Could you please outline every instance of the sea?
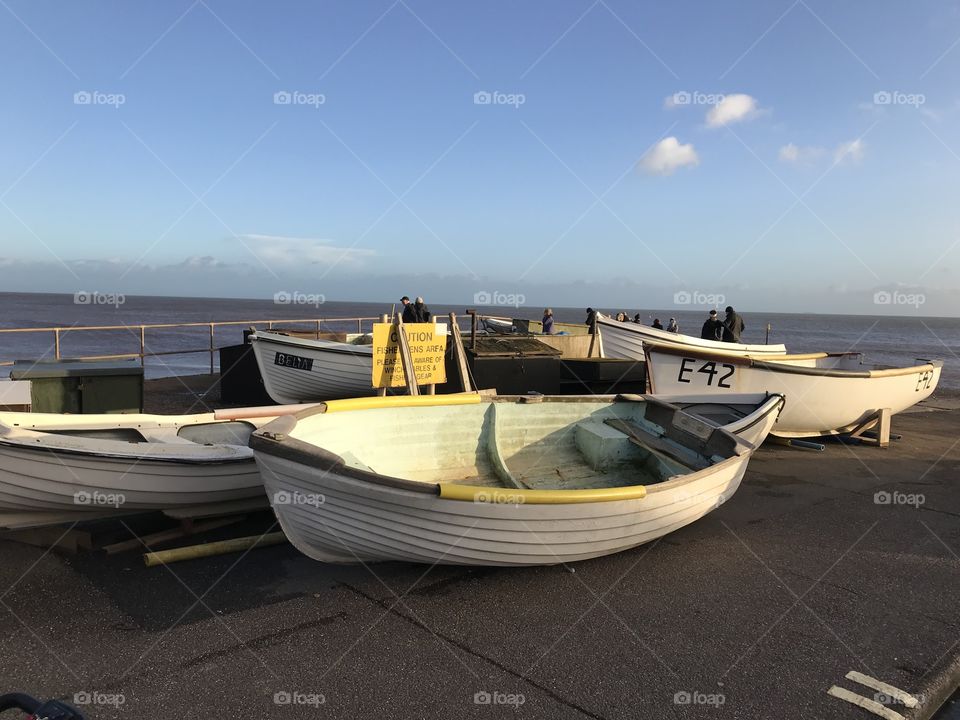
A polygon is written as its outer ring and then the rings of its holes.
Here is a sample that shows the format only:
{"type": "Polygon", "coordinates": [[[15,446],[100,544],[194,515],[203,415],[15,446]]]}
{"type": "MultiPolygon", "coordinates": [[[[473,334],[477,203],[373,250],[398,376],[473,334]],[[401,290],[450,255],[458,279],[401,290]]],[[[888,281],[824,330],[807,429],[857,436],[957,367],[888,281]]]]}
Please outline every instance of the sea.
{"type": "MultiPolygon", "coordinates": [[[[321,320],[321,329],[332,331],[356,331],[357,322],[337,322],[335,318],[373,318],[392,312],[392,302],[340,302],[309,295],[259,299],[199,298],[82,294],[0,293],[0,329],[61,327],[61,356],[68,357],[139,352],[139,325],[192,322],[321,320]],[[89,331],[70,330],[83,326],[128,326],[113,330],[89,331]]],[[[920,359],[943,359],[942,390],[960,392],[960,318],[772,313],[759,311],[742,311],[746,327],[742,340],[749,343],[785,343],[790,352],[855,351],[863,353],[866,361],[890,365],[905,365],[920,359]]],[[[149,329],[146,333],[146,347],[149,352],[181,353],[146,359],[145,372],[148,378],[207,373],[210,369],[209,352],[182,353],[210,347],[209,326],[193,328],[149,329]]],[[[53,332],[31,333],[0,333],[0,361],[53,359],[55,350],[53,332]]],[[[607,315],[626,311],[631,318],[639,311],[643,323],[650,325],[656,317],[666,326],[670,316],[677,319],[681,332],[698,335],[706,310],[632,308],[595,306],[607,315]]],[[[428,304],[436,316],[454,312],[467,323],[465,311],[469,306],[484,314],[506,317],[540,319],[543,308],[428,304]]],[[[245,324],[216,328],[214,339],[215,347],[242,343],[245,324]]],[[[556,321],[582,323],[586,317],[585,308],[553,307],[556,321]]],[[[10,372],[6,366],[0,366],[0,377],[10,372]]],[[[363,329],[369,331],[370,321],[363,322],[363,329]]]]}

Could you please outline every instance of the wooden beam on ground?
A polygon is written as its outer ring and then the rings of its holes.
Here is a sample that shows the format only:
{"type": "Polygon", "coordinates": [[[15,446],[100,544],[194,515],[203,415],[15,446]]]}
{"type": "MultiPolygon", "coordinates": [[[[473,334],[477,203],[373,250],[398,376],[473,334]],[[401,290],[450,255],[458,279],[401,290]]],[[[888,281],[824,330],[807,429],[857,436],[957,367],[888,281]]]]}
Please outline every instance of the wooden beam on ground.
{"type": "Polygon", "coordinates": [[[221,541],[143,554],[145,564],[149,567],[181,561],[219,555],[284,543],[288,540],[282,531],[264,535],[250,536],[221,541]]]}
{"type": "Polygon", "coordinates": [[[103,547],[107,554],[111,555],[139,549],[144,546],[150,548],[168,542],[222,527],[242,521],[247,517],[241,516],[222,518],[196,523],[189,520],[182,521],[180,525],[174,528],[112,544],[103,547]]]}
{"type": "Polygon", "coordinates": [[[47,527],[28,528],[14,531],[4,535],[4,539],[11,540],[33,546],[47,548],[53,547],[71,554],[76,554],[82,550],[90,550],[93,546],[92,536],[88,531],[71,528],[65,530],[61,527],[47,527]]]}

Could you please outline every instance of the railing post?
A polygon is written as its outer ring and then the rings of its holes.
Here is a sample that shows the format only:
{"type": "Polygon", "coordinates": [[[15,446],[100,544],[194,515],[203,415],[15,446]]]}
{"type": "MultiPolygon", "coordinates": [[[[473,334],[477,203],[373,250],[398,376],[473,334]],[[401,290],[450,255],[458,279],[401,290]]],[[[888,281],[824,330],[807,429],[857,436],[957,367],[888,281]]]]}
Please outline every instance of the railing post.
{"type": "Polygon", "coordinates": [[[145,369],[145,326],[141,324],[140,329],[140,348],[141,366],[145,369]]]}
{"type": "Polygon", "coordinates": [[[55,357],[58,361],[61,357],[60,340],[60,328],[57,328],[54,330],[55,334],[55,357]]]}
{"type": "Polygon", "coordinates": [[[209,325],[209,340],[210,362],[210,375],[214,374],[214,366],[215,332],[215,323],[211,322],[209,325]]]}
{"type": "Polygon", "coordinates": [[[358,334],[362,334],[362,320],[361,318],[357,318],[357,332],[358,334]]]}

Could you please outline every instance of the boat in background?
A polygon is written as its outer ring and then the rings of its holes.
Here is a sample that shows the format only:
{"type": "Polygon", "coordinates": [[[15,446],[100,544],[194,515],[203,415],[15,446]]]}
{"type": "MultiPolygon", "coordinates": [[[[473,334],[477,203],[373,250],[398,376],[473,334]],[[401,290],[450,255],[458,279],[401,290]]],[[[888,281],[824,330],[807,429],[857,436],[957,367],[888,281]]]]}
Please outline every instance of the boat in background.
{"type": "Polygon", "coordinates": [[[0,528],[21,528],[156,510],[188,511],[190,507],[218,505],[260,496],[263,488],[247,441],[252,431],[274,418],[261,418],[239,421],[218,421],[212,413],[177,416],[134,414],[81,415],[1,412],[0,417],[0,528]]]}
{"type": "MultiPolygon", "coordinates": [[[[269,499],[287,537],[301,552],[321,562],[346,563],[393,560],[435,564],[514,566],[566,563],[614,553],[654,540],[697,520],[730,498],[738,487],[756,446],[709,422],[653,397],[502,397],[463,394],[443,396],[374,398],[334,401],[278,419],[255,432],[250,439],[269,499]]],[[[782,398],[763,396],[762,425],[769,431],[782,404],[782,398]]]]}
{"type": "Polygon", "coordinates": [[[480,319],[485,331],[495,334],[513,334],[518,332],[513,319],[489,317],[485,316],[480,319]]]}
{"type": "Polygon", "coordinates": [[[664,343],[708,350],[745,355],[762,355],[766,354],[781,355],[787,351],[784,344],[747,344],[720,342],[658,329],[629,321],[619,321],[598,313],[597,324],[605,357],[644,360],[643,348],[646,343],[664,343]]]}
{"type": "Polygon", "coordinates": [[[370,334],[347,335],[347,342],[341,342],[303,338],[276,332],[258,330],[249,336],[266,390],[271,399],[280,404],[291,404],[330,399],[373,395],[375,391],[372,385],[373,351],[370,334]]]}
{"type": "Polygon", "coordinates": [[[821,353],[752,357],[726,353],[717,353],[674,345],[648,345],[645,350],[648,376],[652,392],[669,394],[699,392],[719,398],[735,393],[771,392],[785,396],[785,407],[772,434],[780,437],[797,438],[847,434],[865,428],[880,411],[888,408],[893,416],[930,396],[939,383],[943,362],[938,360],[920,360],[916,366],[893,367],[863,363],[861,353],[821,353]]]}

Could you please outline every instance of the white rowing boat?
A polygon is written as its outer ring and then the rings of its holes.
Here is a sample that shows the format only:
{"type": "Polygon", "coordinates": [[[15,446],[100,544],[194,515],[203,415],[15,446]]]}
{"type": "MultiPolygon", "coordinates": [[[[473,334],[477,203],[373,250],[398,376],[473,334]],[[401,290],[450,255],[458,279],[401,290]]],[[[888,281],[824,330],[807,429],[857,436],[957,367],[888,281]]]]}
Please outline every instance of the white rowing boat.
{"type": "Polygon", "coordinates": [[[0,412],[0,528],[25,527],[154,510],[180,509],[257,497],[263,490],[248,442],[250,432],[270,419],[246,421],[217,421],[213,414],[170,416],[131,414],[75,415],[0,412]]]}
{"type": "MultiPolygon", "coordinates": [[[[280,418],[257,431],[250,439],[267,493],[287,538],[303,553],[321,562],[344,563],[390,560],[459,565],[545,565],[575,561],[614,553],[651,541],[697,520],[727,500],[737,489],[755,447],[724,430],[654,398],[572,397],[522,398],[453,395],[429,397],[370,398],[329,402],[298,414],[280,418]]],[[[783,400],[769,397],[763,401],[762,426],[769,432],[783,400]]]]}
{"type": "Polygon", "coordinates": [[[512,319],[488,317],[483,317],[481,321],[486,331],[495,334],[512,334],[518,332],[512,319]]]}
{"type": "Polygon", "coordinates": [[[721,397],[728,393],[772,392],[785,396],[785,407],[772,434],[783,437],[794,438],[852,433],[884,408],[896,414],[929,397],[936,388],[941,375],[942,361],[921,361],[910,367],[894,367],[864,364],[859,353],[829,353],[752,357],[701,351],[677,346],[646,345],[647,372],[652,391],[658,393],[701,392],[721,397]]]}
{"type": "MultiPolygon", "coordinates": [[[[377,391],[372,387],[373,367],[373,348],[370,334],[348,335],[348,342],[340,342],[302,338],[274,332],[259,330],[249,336],[267,393],[276,403],[293,404],[333,399],[369,396],[377,391]]],[[[443,323],[435,323],[439,334],[446,334],[447,326],[443,323]]]]}
{"type": "Polygon", "coordinates": [[[291,404],[336,398],[354,397],[374,394],[372,378],[373,348],[360,336],[349,342],[340,342],[300,338],[279,333],[259,330],[249,336],[267,393],[276,403],[291,404]]]}
{"type": "Polygon", "coordinates": [[[623,322],[598,314],[597,321],[605,357],[644,360],[643,348],[646,343],[664,343],[680,345],[687,347],[737,354],[762,355],[766,354],[781,355],[787,351],[783,344],[774,344],[770,345],[730,343],[703,339],[696,337],[662,330],[629,321],[623,322]]]}

